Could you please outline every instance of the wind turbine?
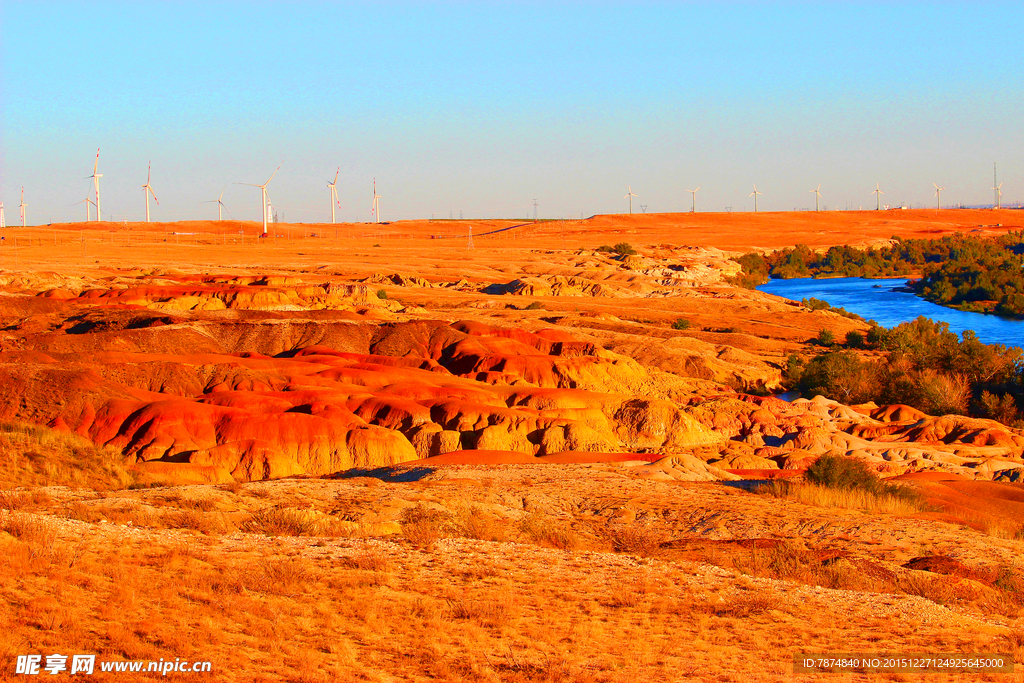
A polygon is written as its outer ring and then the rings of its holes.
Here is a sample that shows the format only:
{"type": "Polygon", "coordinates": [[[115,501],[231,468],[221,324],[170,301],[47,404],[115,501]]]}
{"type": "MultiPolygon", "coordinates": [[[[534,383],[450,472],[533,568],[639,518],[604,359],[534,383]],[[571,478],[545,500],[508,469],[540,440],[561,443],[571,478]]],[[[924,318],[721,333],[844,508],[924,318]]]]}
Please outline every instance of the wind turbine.
{"type": "Polygon", "coordinates": [[[373,183],[373,205],[372,212],[374,216],[376,224],[380,222],[379,211],[379,199],[382,197],[376,193],[375,182],[375,177],[373,183]]]}
{"type": "Polygon", "coordinates": [[[86,203],[87,207],[87,218],[86,222],[90,222],[91,220],[90,205],[94,204],[93,200],[88,196],[85,199],[72,205],[73,206],[83,203],[86,203]]]}
{"type": "Polygon", "coordinates": [[[151,169],[151,161],[147,173],[147,183],[141,187],[144,191],[146,210],[146,223],[150,222],[149,197],[151,193],[154,200],[159,205],[157,198],[150,185],[151,169]]]}
{"type": "Polygon", "coordinates": [[[820,193],[820,183],[814,190],[808,191],[816,194],[816,212],[820,211],[819,210],[819,200],[821,196],[820,193]]]}
{"type": "Polygon", "coordinates": [[[998,209],[1000,208],[1001,200],[1001,183],[998,183],[997,174],[997,164],[995,161],[993,164],[993,182],[995,187],[991,188],[995,191],[995,208],[998,209]]]}
{"type": "Polygon", "coordinates": [[[754,212],[757,212],[757,196],[763,194],[756,190],[756,182],[753,186],[753,192],[749,196],[754,197],[754,212]]]}
{"type": "Polygon", "coordinates": [[[90,176],[86,177],[86,179],[94,179],[95,194],[96,198],[95,205],[97,209],[97,221],[101,221],[100,200],[100,195],[99,178],[103,177],[102,174],[98,174],[98,162],[100,150],[98,147],[96,158],[94,165],[94,173],[90,176]]]}
{"type": "Polygon", "coordinates": [[[268,219],[267,212],[267,186],[279,170],[283,163],[283,161],[266,182],[261,185],[245,183],[235,183],[238,184],[260,188],[262,192],[262,204],[263,230],[263,236],[267,236],[267,223],[268,219]]]}
{"type": "Polygon", "coordinates": [[[336,190],[337,179],[340,172],[340,167],[338,167],[334,181],[335,182],[328,182],[331,195],[331,213],[332,219],[331,223],[335,224],[335,212],[336,204],[340,204],[336,190]]]}
{"type": "Polygon", "coordinates": [[[5,222],[3,202],[0,200],[0,228],[6,228],[5,222]]]}
{"type": "Polygon", "coordinates": [[[696,192],[700,189],[700,186],[693,190],[685,190],[691,192],[692,196],[691,213],[695,213],[695,196],[696,192]]]}
{"type": "Polygon", "coordinates": [[[937,205],[937,212],[940,208],[941,191],[945,190],[945,187],[940,188],[937,184],[933,183],[936,189],[937,205]]]}
{"type": "Polygon", "coordinates": [[[216,202],[218,205],[218,221],[222,221],[222,209],[226,208],[222,201],[223,194],[226,189],[226,185],[217,200],[208,200],[199,203],[212,203],[216,202]]]}
{"type": "Polygon", "coordinates": [[[25,209],[27,205],[24,201],[24,187],[22,187],[21,192],[20,217],[21,216],[22,227],[26,227],[26,214],[25,209]]]}
{"type": "Polygon", "coordinates": [[[632,214],[631,201],[633,197],[638,196],[631,192],[631,188],[629,185],[627,194],[623,197],[629,199],[629,213],[632,214]]]}
{"type": "Polygon", "coordinates": [[[879,183],[876,182],[876,190],[871,193],[876,195],[876,210],[880,210],[880,195],[884,194],[884,192],[880,190],[879,183]]]}

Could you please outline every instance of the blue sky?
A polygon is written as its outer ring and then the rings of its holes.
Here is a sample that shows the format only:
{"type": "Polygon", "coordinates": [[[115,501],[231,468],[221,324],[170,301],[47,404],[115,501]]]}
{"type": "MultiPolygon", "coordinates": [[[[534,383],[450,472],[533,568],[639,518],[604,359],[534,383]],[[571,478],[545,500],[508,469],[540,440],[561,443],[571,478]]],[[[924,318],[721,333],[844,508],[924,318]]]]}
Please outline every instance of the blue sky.
{"type": "Polygon", "coordinates": [[[829,3],[377,2],[6,2],[0,8],[0,194],[12,223],[23,185],[31,223],[84,219],[83,205],[96,148],[101,147],[103,210],[114,220],[141,220],[147,162],[153,162],[154,221],[215,217],[215,205],[198,203],[223,194],[232,218],[259,219],[259,190],[230,183],[262,183],[284,162],[268,191],[286,221],[329,221],[328,181],[340,165],[338,220],[370,220],[372,181],[377,178],[383,218],[526,216],[536,197],[542,217],[624,212],[627,185],[649,212],[689,210],[689,189],[698,186],[697,210],[751,210],[750,187],[757,182],[760,211],[813,207],[812,189],[820,183],[825,207],[873,207],[871,192],[879,181],[889,203],[934,204],[934,181],[946,187],[942,203],[991,203],[992,163],[998,161],[1005,201],[1024,200],[1024,95],[1019,28],[1024,22],[1022,3],[829,3]]]}

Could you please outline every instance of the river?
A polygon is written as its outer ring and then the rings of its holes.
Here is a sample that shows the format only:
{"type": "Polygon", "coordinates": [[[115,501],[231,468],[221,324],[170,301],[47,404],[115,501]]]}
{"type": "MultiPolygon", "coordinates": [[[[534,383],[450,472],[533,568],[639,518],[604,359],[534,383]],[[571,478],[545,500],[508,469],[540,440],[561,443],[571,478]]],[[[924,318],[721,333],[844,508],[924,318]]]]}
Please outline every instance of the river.
{"type": "Polygon", "coordinates": [[[875,280],[859,278],[792,279],[774,279],[756,288],[761,291],[798,301],[812,297],[826,301],[831,305],[860,315],[867,320],[873,319],[885,327],[893,327],[921,316],[949,323],[949,329],[959,334],[966,330],[974,330],[980,340],[986,343],[998,343],[1010,346],[1024,346],[1024,320],[1004,318],[992,315],[960,311],[935,304],[908,292],[892,291],[906,285],[906,279],[893,279],[875,280]]]}

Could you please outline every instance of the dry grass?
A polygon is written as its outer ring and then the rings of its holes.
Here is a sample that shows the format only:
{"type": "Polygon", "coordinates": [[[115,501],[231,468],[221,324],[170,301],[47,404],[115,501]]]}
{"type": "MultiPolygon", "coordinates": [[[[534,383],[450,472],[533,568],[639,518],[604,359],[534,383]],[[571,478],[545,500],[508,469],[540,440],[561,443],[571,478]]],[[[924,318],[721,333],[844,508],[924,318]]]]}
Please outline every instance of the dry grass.
{"type": "MultiPolygon", "coordinates": [[[[941,648],[1015,652],[1024,648],[1024,621],[1004,634],[896,610],[871,619],[851,616],[872,593],[855,592],[826,600],[788,599],[767,583],[769,579],[855,591],[902,593],[960,609],[999,614],[993,602],[1012,603],[1024,583],[1014,571],[987,571],[982,583],[917,571],[870,579],[854,559],[798,541],[722,544],[712,560],[724,569],[709,573],[673,555],[676,533],[666,523],[687,502],[680,488],[656,503],[629,496],[649,508],[643,522],[622,523],[588,513],[586,483],[571,490],[537,477],[527,488],[509,481],[489,487],[317,482],[262,484],[263,497],[248,496],[249,485],[238,490],[177,488],[113,493],[92,498],[55,492],[52,500],[18,491],[12,512],[0,512],[0,624],[0,657],[28,651],[92,651],[106,658],[212,658],[217,681],[443,680],[448,681],[574,681],[777,680],[788,675],[791,653],[802,648],[875,650],[880,641],[907,651],[941,648]],[[321,522],[334,520],[342,496],[366,516],[357,523],[391,534],[369,539],[324,534],[321,522]],[[509,489],[547,501],[526,514],[516,507],[521,497],[507,496],[512,508],[497,504],[509,489]],[[204,520],[221,519],[241,533],[203,533],[204,520]]],[[[745,495],[724,497],[724,505],[748,502],[768,512],[772,498],[745,495]]],[[[625,478],[611,486],[618,501],[625,478]]]]}
{"type": "Polygon", "coordinates": [[[899,515],[909,515],[925,510],[926,506],[921,500],[885,493],[878,493],[857,488],[845,489],[828,488],[811,483],[794,483],[775,480],[761,487],[761,491],[776,497],[816,506],[862,510],[871,513],[879,513],[899,515]]]}
{"type": "Polygon", "coordinates": [[[664,539],[662,534],[644,526],[634,524],[635,525],[609,526],[603,530],[603,535],[608,541],[615,552],[631,554],[648,557],[654,554],[659,548],[664,539]]]}
{"type": "Polygon", "coordinates": [[[506,522],[478,507],[474,506],[464,513],[461,521],[462,535],[466,538],[488,541],[500,542],[508,540],[509,535],[506,522]]]}
{"type": "Polygon", "coordinates": [[[595,545],[559,519],[534,512],[523,519],[520,524],[520,530],[528,541],[543,546],[568,551],[573,551],[591,548],[595,545]]]}
{"type": "Polygon", "coordinates": [[[463,597],[449,598],[447,602],[450,618],[469,620],[486,627],[501,628],[509,624],[516,607],[516,603],[513,597],[507,593],[499,596],[479,599],[475,599],[463,597]]]}
{"type": "Polygon", "coordinates": [[[311,511],[288,508],[273,507],[257,511],[249,516],[241,525],[241,530],[250,533],[257,533],[272,536],[336,536],[349,535],[349,529],[337,521],[311,511]]]}
{"type": "Polygon", "coordinates": [[[77,435],[41,426],[0,420],[0,488],[58,485],[103,490],[124,488],[138,482],[137,476],[127,467],[124,457],[115,449],[99,447],[77,435]]]}
{"type": "Polygon", "coordinates": [[[366,547],[352,556],[346,557],[341,559],[341,565],[360,570],[381,573],[387,572],[390,568],[387,555],[378,547],[366,547]]]}
{"type": "Polygon", "coordinates": [[[411,543],[417,547],[429,549],[440,538],[453,536],[458,534],[458,528],[453,514],[446,510],[427,507],[418,502],[415,506],[407,508],[403,511],[400,520],[402,534],[411,543]]]}

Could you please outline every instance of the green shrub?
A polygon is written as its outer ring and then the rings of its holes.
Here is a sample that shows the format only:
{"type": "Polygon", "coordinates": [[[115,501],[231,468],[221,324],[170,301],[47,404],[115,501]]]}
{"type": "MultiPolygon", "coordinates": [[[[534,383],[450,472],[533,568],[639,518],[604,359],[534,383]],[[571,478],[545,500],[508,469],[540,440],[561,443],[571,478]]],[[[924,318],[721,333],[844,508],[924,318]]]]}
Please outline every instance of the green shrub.
{"type": "Polygon", "coordinates": [[[787,376],[793,378],[799,373],[797,385],[803,395],[811,397],[819,394],[846,404],[862,403],[877,397],[879,390],[875,365],[863,361],[852,351],[839,351],[816,356],[801,369],[798,358],[795,364],[792,355],[787,370],[787,376]]]}
{"type": "Polygon", "coordinates": [[[807,482],[827,489],[844,490],[860,490],[873,495],[885,495],[908,501],[918,501],[922,498],[917,491],[908,487],[889,484],[884,481],[862,459],[832,454],[827,454],[822,456],[809,467],[804,475],[807,482]]]}
{"type": "Polygon", "coordinates": [[[621,256],[634,255],[638,252],[627,242],[620,242],[613,246],[609,245],[602,245],[597,247],[596,251],[604,253],[613,253],[621,256]]]}
{"type": "Polygon", "coordinates": [[[835,343],[835,333],[825,327],[819,331],[815,342],[822,346],[832,347],[835,343]]]}
{"type": "Polygon", "coordinates": [[[857,320],[864,320],[861,316],[855,313],[848,311],[841,307],[834,307],[826,301],[811,297],[802,299],[801,304],[813,311],[821,310],[833,312],[850,319],[857,320]]]}
{"type": "Polygon", "coordinates": [[[527,305],[521,310],[543,310],[544,306],[541,302],[535,301],[527,305]]]}
{"type": "Polygon", "coordinates": [[[685,330],[691,328],[691,322],[684,318],[679,318],[672,323],[672,328],[676,330],[685,330]]]}
{"type": "Polygon", "coordinates": [[[376,293],[376,296],[380,299],[386,300],[388,297],[387,291],[384,289],[378,289],[376,293]]]}
{"type": "Polygon", "coordinates": [[[808,468],[805,476],[808,482],[828,488],[839,489],[851,489],[858,488],[877,493],[882,484],[876,473],[870,469],[864,461],[857,458],[828,454],[822,456],[808,468]]]}
{"type": "Polygon", "coordinates": [[[754,289],[759,285],[766,283],[769,279],[769,267],[765,257],[758,253],[749,253],[731,260],[740,264],[742,269],[740,273],[727,280],[730,284],[749,289],[754,289]]]}
{"type": "Polygon", "coordinates": [[[846,338],[846,345],[851,348],[859,349],[864,347],[864,334],[858,331],[854,330],[847,333],[846,338]]]}
{"type": "Polygon", "coordinates": [[[830,304],[828,302],[812,297],[808,298],[801,299],[801,304],[811,310],[827,310],[831,308],[830,304]]]}

